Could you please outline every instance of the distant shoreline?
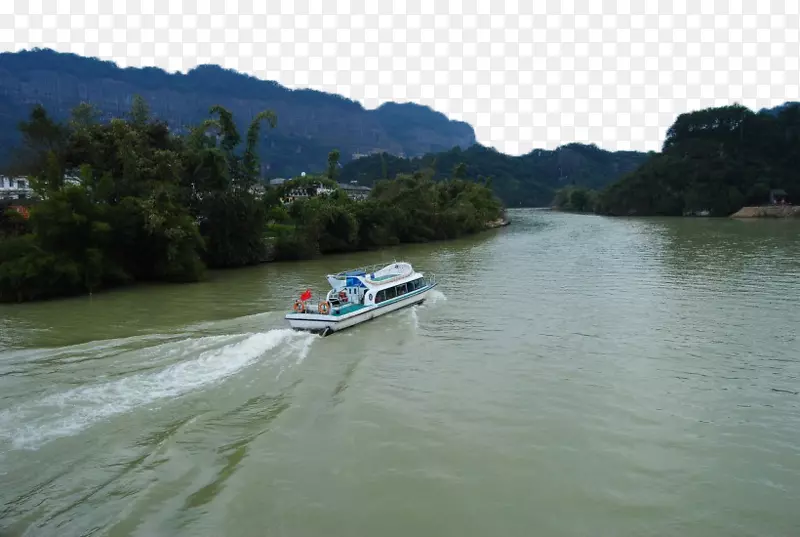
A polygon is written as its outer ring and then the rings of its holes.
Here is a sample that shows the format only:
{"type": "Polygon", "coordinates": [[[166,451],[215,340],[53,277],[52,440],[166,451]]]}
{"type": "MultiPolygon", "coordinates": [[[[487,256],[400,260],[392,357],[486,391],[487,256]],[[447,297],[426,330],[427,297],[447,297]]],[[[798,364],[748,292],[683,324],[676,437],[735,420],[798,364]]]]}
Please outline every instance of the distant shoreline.
{"type": "MultiPolygon", "coordinates": [[[[695,213],[669,216],[672,218],[701,218],[705,219],[712,218],[755,219],[766,219],[800,218],[800,205],[777,205],[773,206],[751,206],[743,207],[733,214],[726,216],[719,215],[715,216],[695,213]]],[[[647,218],[657,216],[655,215],[615,215],[599,213],[591,211],[578,211],[561,208],[553,206],[546,209],[556,212],[568,214],[606,216],[614,218],[616,217],[633,218],[647,218]]]]}
{"type": "Polygon", "coordinates": [[[757,218],[800,218],[800,205],[773,205],[769,206],[755,206],[743,207],[738,211],[730,216],[730,218],[742,219],[757,218]]]}

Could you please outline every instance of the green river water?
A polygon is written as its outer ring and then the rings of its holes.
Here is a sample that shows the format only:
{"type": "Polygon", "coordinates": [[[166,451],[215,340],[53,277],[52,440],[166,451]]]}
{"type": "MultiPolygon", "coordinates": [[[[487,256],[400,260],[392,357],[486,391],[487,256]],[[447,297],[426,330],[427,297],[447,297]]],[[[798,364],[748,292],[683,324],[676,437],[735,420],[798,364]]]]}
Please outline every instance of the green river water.
{"type": "Polygon", "coordinates": [[[516,209],[512,226],[465,240],[216,273],[204,284],[138,287],[67,300],[0,307],[0,536],[494,536],[796,536],[800,534],[800,228],[798,221],[735,221],[716,219],[616,219],[516,209]],[[398,258],[410,261],[419,270],[436,274],[440,284],[426,304],[394,313],[326,338],[289,331],[282,317],[302,290],[325,291],[325,273],[398,258]]]}

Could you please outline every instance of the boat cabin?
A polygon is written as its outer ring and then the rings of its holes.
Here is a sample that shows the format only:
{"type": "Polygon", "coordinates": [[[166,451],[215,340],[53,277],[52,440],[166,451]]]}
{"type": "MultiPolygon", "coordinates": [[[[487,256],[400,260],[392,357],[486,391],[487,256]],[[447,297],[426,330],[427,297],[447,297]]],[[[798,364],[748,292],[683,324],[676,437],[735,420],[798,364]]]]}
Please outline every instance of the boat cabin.
{"type": "Polygon", "coordinates": [[[306,290],[294,304],[293,313],[287,313],[286,317],[293,329],[316,331],[326,335],[395,311],[402,308],[419,304],[425,300],[428,293],[437,285],[435,277],[415,271],[408,262],[395,262],[385,265],[349,270],[326,276],[331,287],[323,300],[316,304],[306,304],[311,297],[311,290],[306,290]]]}
{"type": "Polygon", "coordinates": [[[338,274],[327,276],[331,287],[326,299],[330,303],[332,314],[343,314],[365,306],[372,306],[407,294],[423,288],[426,284],[422,275],[414,271],[409,263],[396,263],[379,267],[375,270],[370,268],[349,270],[338,274]]]}
{"type": "Polygon", "coordinates": [[[410,281],[390,287],[378,291],[375,295],[374,303],[378,304],[387,300],[391,300],[417,290],[425,286],[425,282],[421,276],[410,281]]]}

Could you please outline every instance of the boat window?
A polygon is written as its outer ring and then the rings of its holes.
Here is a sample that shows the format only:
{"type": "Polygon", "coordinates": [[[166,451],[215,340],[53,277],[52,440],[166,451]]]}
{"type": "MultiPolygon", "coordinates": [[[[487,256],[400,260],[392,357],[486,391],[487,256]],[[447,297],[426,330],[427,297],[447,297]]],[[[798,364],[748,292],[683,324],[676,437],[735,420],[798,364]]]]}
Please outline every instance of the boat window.
{"type": "Polygon", "coordinates": [[[375,303],[379,303],[385,300],[386,297],[385,292],[384,290],[380,291],[376,294],[376,296],[375,303]]]}
{"type": "Polygon", "coordinates": [[[407,293],[407,286],[404,282],[404,284],[398,285],[397,288],[397,295],[399,296],[403,295],[407,293]]]}
{"type": "Polygon", "coordinates": [[[397,295],[397,291],[395,287],[390,288],[385,290],[387,299],[392,299],[396,297],[397,295]]]}

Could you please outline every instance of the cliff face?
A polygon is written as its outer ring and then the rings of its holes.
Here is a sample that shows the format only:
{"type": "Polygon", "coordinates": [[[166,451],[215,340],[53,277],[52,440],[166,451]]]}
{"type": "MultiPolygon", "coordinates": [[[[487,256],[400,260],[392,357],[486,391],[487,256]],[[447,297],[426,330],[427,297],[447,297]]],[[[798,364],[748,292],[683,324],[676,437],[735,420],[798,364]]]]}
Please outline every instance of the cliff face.
{"type": "Polygon", "coordinates": [[[114,63],[46,50],[0,53],[0,160],[7,156],[19,140],[16,124],[25,118],[34,104],[40,103],[56,118],[65,119],[73,107],[83,101],[94,104],[103,114],[103,119],[122,116],[129,110],[133,96],[138,94],[145,98],[155,116],[168,122],[170,128],[178,132],[207,118],[210,106],[219,104],[229,108],[243,131],[259,110],[270,109],[278,113],[277,129],[263,131],[262,160],[269,176],[285,176],[307,171],[324,169],[329,150],[339,149],[343,163],[358,154],[382,151],[392,154],[414,156],[459,146],[467,147],[475,143],[474,131],[468,124],[450,120],[444,115],[419,105],[389,103],[375,110],[366,110],[360,104],[337,95],[310,90],[291,90],[271,81],[265,81],[216,66],[200,66],[185,74],[171,74],[156,68],[119,68],[114,63]]]}

